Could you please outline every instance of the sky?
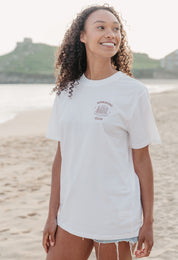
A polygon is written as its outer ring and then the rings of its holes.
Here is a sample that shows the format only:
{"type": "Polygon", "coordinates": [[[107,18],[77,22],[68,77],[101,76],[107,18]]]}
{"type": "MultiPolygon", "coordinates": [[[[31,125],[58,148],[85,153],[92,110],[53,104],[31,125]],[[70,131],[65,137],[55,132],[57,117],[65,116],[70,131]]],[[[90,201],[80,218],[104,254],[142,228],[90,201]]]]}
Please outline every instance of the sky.
{"type": "Polygon", "coordinates": [[[149,58],[160,59],[174,50],[178,49],[178,35],[177,31],[178,19],[177,10],[178,4],[178,0],[109,0],[107,1],[99,0],[33,0],[0,0],[0,37],[0,56],[12,51],[16,46],[16,42],[21,41],[26,37],[31,37],[34,43],[44,43],[55,46],[60,45],[66,30],[71,25],[72,21],[80,11],[89,5],[96,4],[102,4],[107,3],[116,9],[124,20],[124,27],[126,31],[129,45],[134,52],[148,53],[149,58]]]}

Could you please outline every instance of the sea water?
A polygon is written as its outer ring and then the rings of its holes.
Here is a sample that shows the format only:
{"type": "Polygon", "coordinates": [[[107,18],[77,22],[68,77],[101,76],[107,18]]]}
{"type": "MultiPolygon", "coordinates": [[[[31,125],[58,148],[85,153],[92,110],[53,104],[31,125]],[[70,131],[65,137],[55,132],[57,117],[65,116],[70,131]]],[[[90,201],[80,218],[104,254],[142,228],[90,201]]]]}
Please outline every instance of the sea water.
{"type": "MultiPolygon", "coordinates": [[[[0,124],[14,118],[18,114],[23,111],[51,108],[54,100],[55,94],[56,93],[50,94],[54,85],[52,84],[0,84],[0,124]]],[[[166,80],[154,79],[142,79],[139,81],[143,82],[148,89],[150,93],[157,93],[167,91],[178,88],[178,80],[164,79],[166,80]]]]}
{"type": "Polygon", "coordinates": [[[54,92],[51,96],[50,93],[54,85],[48,84],[0,84],[0,123],[3,123],[9,120],[14,118],[17,114],[23,111],[35,110],[49,108],[51,107],[54,99],[54,92]]]}

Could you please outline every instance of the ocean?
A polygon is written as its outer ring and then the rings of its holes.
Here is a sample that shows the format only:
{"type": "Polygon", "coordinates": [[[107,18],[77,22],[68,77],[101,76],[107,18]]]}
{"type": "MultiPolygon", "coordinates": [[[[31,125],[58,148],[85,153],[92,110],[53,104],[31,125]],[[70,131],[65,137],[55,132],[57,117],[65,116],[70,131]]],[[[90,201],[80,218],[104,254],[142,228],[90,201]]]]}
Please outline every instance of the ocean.
{"type": "MultiPolygon", "coordinates": [[[[50,92],[54,86],[53,84],[0,84],[0,124],[12,119],[18,114],[23,111],[34,110],[47,108],[51,108],[54,100],[55,94],[54,92],[51,96],[50,92]]],[[[158,93],[178,88],[178,80],[164,79],[165,80],[155,79],[142,79],[139,81],[143,82],[148,89],[150,93],[158,93]]]]}

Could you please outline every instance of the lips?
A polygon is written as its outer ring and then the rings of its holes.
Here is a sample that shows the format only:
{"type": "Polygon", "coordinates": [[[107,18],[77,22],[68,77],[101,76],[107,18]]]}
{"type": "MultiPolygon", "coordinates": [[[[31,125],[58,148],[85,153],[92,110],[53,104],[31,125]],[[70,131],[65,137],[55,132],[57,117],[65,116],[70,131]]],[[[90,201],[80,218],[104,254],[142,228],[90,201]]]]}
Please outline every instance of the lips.
{"type": "Polygon", "coordinates": [[[100,45],[109,46],[113,46],[117,45],[113,42],[102,42],[104,43],[100,43],[100,45]]]}

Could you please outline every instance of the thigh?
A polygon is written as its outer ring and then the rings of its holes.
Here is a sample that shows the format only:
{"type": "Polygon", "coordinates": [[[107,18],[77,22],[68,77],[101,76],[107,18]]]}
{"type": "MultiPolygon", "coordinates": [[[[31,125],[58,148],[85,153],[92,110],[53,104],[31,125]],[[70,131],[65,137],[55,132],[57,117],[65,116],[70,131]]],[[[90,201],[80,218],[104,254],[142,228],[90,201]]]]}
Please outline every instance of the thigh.
{"type": "Polygon", "coordinates": [[[46,260],[87,260],[90,255],[94,245],[93,240],[91,239],[84,238],[74,235],[66,231],[59,226],[57,226],[56,237],[56,242],[54,247],[50,247],[47,256],[46,260]]]}
{"type": "Polygon", "coordinates": [[[99,243],[95,241],[94,242],[95,252],[97,259],[98,260],[109,260],[107,259],[114,260],[132,260],[132,258],[130,246],[129,242],[121,241],[123,242],[109,243],[99,243]]]}

